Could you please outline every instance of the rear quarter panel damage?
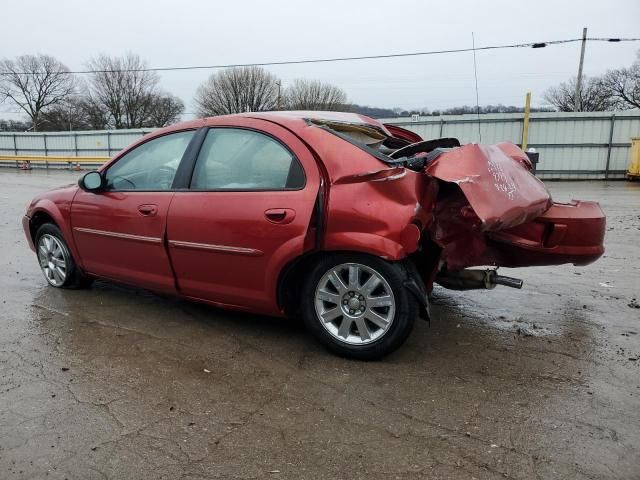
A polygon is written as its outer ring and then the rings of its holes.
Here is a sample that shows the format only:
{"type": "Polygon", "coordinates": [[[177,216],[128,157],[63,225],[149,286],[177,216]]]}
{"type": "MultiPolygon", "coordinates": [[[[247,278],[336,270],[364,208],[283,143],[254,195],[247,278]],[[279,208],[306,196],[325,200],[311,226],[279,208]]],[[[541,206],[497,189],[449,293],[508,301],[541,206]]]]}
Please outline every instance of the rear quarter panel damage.
{"type": "Polygon", "coordinates": [[[329,201],[329,211],[324,248],[330,250],[354,249],[379,256],[389,260],[400,260],[417,249],[422,229],[431,222],[433,213],[430,207],[434,203],[428,199],[434,192],[427,188],[422,175],[402,168],[402,173],[376,179],[363,180],[355,183],[336,183],[332,186],[329,201]]]}
{"type": "Polygon", "coordinates": [[[322,248],[326,250],[354,250],[372,254],[390,260],[400,260],[417,249],[420,231],[431,222],[436,190],[427,183],[423,174],[400,167],[389,167],[366,152],[348,142],[336,139],[335,135],[314,126],[309,126],[304,133],[307,140],[322,158],[327,170],[329,185],[325,208],[325,232],[322,248]]]}

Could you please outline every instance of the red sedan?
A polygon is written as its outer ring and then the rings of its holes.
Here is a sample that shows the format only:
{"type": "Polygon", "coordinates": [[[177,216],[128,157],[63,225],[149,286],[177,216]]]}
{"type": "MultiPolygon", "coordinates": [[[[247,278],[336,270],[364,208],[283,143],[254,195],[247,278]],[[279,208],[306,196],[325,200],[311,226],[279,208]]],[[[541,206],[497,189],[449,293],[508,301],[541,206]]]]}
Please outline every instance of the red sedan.
{"type": "Polygon", "coordinates": [[[233,309],[273,315],[301,315],[310,331],[335,353],[362,359],[375,359],[394,350],[408,337],[417,316],[428,317],[428,296],[434,282],[454,289],[493,288],[497,283],[520,288],[522,281],[498,275],[495,268],[468,269],[475,266],[518,266],[592,263],[603,253],[605,219],[598,205],[592,202],[553,203],[544,185],[531,172],[531,162],[515,144],[461,145],[453,138],[424,141],[413,132],[356,114],[320,112],[270,112],[214,117],[179,124],[147,134],[98,170],[85,174],[77,184],[36,196],[23,219],[24,230],[48,283],[55,287],[82,287],[99,277],[233,309]]]}

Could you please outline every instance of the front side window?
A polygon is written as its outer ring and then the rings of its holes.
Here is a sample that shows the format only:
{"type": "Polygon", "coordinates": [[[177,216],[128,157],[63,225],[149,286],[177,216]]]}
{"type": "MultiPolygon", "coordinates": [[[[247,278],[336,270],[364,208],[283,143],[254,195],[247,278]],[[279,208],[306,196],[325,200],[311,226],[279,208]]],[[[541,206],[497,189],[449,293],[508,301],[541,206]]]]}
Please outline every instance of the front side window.
{"type": "Polygon", "coordinates": [[[126,154],[106,171],[106,190],[126,190],[159,191],[171,189],[174,178],[182,157],[195,131],[183,131],[159,137],[142,144],[126,154]]]}
{"type": "Polygon", "coordinates": [[[280,143],[267,135],[250,130],[230,128],[213,128],[208,132],[199,154],[190,188],[209,190],[278,190],[299,189],[303,187],[305,182],[303,170],[297,159],[280,143]]]}

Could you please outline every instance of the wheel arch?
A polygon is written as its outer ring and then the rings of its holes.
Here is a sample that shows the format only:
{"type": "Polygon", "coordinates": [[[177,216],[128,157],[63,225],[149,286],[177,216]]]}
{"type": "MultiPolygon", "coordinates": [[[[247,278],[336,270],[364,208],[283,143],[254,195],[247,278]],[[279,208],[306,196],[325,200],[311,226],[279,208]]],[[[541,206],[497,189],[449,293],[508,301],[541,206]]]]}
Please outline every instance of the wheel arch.
{"type": "Polygon", "coordinates": [[[287,263],[282,269],[279,274],[276,286],[276,299],[278,307],[284,311],[287,316],[294,316],[299,314],[299,308],[302,286],[304,279],[304,272],[329,252],[322,250],[315,250],[296,257],[287,263]]]}
{"type": "Polygon", "coordinates": [[[81,268],[83,268],[82,261],[75,243],[72,230],[70,223],[69,212],[65,211],[61,211],[57,204],[48,199],[41,199],[29,213],[29,233],[34,244],[37,231],[44,223],[51,223],[59,228],[69,249],[77,264],[81,268]]]}
{"type": "Polygon", "coordinates": [[[351,253],[357,253],[366,254],[381,258],[388,261],[399,261],[404,259],[408,256],[405,248],[402,244],[384,236],[372,233],[353,231],[345,231],[341,232],[329,233],[325,236],[323,250],[337,253],[345,251],[351,253]]]}
{"type": "MultiPolygon", "coordinates": [[[[282,309],[287,316],[295,316],[299,314],[300,302],[305,276],[316,262],[330,254],[348,254],[369,255],[387,261],[393,260],[369,251],[343,249],[345,250],[318,250],[304,254],[295,258],[285,265],[278,278],[276,296],[278,307],[282,309]]],[[[397,260],[405,270],[409,282],[404,284],[411,294],[415,296],[428,315],[428,307],[427,292],[418,270],[410,257],[404,256],[397,260]]]]}
{"type": "Polygon", "coordinates": [[[29,221],[29,230],[32,240],[35,244],[35,237],[36,233],[40,227],[46,223],[51,223],[55,225],[60,228],[59,224],[55,219],[48,211],[44,210],[36,210],[32,215],[29,221]]]}

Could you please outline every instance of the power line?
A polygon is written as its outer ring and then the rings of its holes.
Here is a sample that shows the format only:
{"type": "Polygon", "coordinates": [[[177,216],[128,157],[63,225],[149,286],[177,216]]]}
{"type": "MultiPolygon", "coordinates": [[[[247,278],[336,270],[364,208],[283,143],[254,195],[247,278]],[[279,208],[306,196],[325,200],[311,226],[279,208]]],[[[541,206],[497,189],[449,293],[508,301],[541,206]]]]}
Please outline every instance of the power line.
{"type": "MultiPolygon", "coordinates": [[[[302,64],[338,62],[409,57],[447,54],[517,48],[541,48],[552,45],[582,42],[584,38],[574,38],[570,39],[514,44],[510,44],[465,48],[438,50],[378,55],[342,57],[263,62],[231,64],[161,67],[156,67],[129,69],[99,69],[58,72],[65,74],[83,74],[125,72],[140,72],[149,71],[153,72],[212,69],[259,66],[272,66],[302,64]]],[[[588,41],[605,42],[639,42],[640,38],[612,38],[593,37],[585,39],[588,41]]],[[[0,72],[0,75],[35,75],[40,72],[0,72]]]]}

